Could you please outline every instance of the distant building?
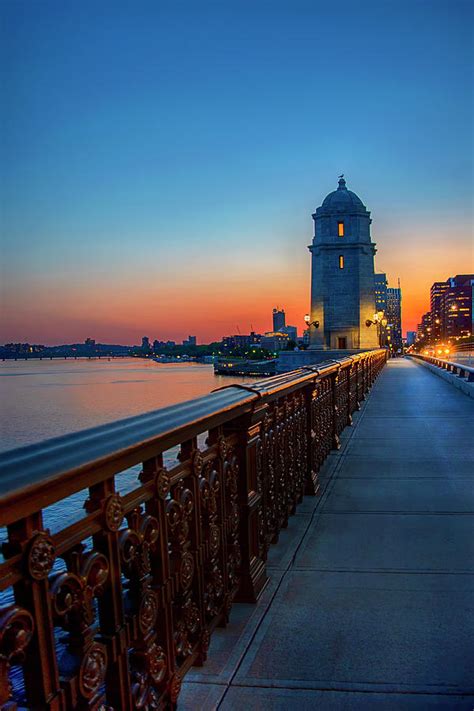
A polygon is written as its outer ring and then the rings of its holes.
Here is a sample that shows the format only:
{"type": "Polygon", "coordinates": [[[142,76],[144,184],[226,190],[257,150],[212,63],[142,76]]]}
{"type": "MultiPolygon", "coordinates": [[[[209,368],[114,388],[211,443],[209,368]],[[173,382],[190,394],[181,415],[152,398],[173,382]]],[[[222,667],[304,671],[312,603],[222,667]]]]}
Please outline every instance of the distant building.
{"type": "Polygon", "coordinates": [[[435,343],[442,340],[463,338],[473,334],[473,296],[474,274],[461,274],[432,284],[430,291],[430,312],[423,315],[422,320],[418,327],[418,340],[423,340],[435,343]]]}
{"type": "Polygon", "coordinates": [[[84,342],[85,345],[88,346],[95,346],[96,344],[96,343],[95,339],[87,338],[86,338],[84,342]]]}
{"type": "Polygon", "coordinates": [[[251,346],[260,345],[262,337],[261,334],[257,334],[253,331],[249,334],[238,334],[230,336],[223,337],[222,341],[222,345],[224,349],[247,348],[251,346]]]}
{"type": "Polygon", "coordinates": [[[409,346],[414,344],[416,340],[417,332],[415,331],[407,331],[406,341],[406,345],[409,346]]]}
{"type": "Polygon", "coordinates": [[[142,339],[142,343],[141,348],[143,352],[149,352],[150,350],[150,344],[149,337],[145,336],[142,339]]]}
{"type": "Polygon", "coordinates": [[[284,328],[286,324],[286,320],[285,313],[284,309],[279,310],[278,308],[273,308],[273,332],[280,332],[284,328]]]}
{"type": "Polygon", "coordinates": [[[387,306],[387,289],[388,283],[386,273],[377,273],[374,275],[375,289],[375,312],[382,311],[386,314],[387,306]]]}
{"type": "Polygon", "coordinates": [[[417,328],[417,341],[425,341],[430,339],[431,335],[431,312],[426,312],[422,317],[421,321],[417,328]]]}
{"type": "Polygon", "coordinates": [[[471,335],[473,331],[472,319],[473,315],[472,304],[473,296],[474,274],[467,275],[457,275],[447,280],[448,287],[441,296],[441,304],[442,338],[450,338],[463,337],[471,335]]]}
{"type": "Polygon", "coordinates": [[[435,340],[439,340],[443,338],[443,297],[445,293],[449,288],[449,281],[442,282],[436,282],[432,284],[430,291],[430,307],[432,327],[431,337],[435,340]]]}
{"type": "Polygon", "coordinates": [[[189,335],[187,340],[183,340],[182,345],[185,346],[196,346],[197,344],[197,338],[198,337],[189,335]]]}
{"type": "Polygon", "coordinates": [[[395,350],[400,349],[402,346],[401,306],[402,296],[400,288],[393,288],[387,287],[387,306],[385,313],[388,323],[390,327],[391,341],[395,350]]]}
{"type": "Polygon", "coordinates": [[[292,326],[288,325],[289,326],[283,326],[279,331],[288,335],[289,339],[295,342],[296,343],[298,337],[297,334],[297,327],[292,326]]]}
{"type": "Polygon", "coordinates": [[[268,332],[261,338],[261,347],[272,352],[276,352],[285,348],[290,340],[288,334],[281,332],[268,332]]]}

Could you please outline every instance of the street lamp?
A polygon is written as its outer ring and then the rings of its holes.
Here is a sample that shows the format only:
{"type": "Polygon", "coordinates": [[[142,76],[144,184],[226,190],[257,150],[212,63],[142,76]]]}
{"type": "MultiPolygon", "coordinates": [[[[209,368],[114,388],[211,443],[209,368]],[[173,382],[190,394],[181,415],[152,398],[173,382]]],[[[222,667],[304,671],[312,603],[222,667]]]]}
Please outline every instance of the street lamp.
{"type": "Polygon", "coordinates": [[[384,329],[387,326],[388,322],[384,315],[384,311],[378,311],[378,312],[374,314],[373,319],[367,319],[365,323],[368,328],[372,325],[376,325],[380,324],[384,329]]]}
{"type": "MultiPolygon", "coordinates": [[[[379,343],[379,346],[382,347],[382,336],[383,330],[387,327],[388,323],[383,311],[379,311],[374,314],[373,319],[367,319],[365,323],[367,327],[374,325],[377,327],[377,331],[379,343]]],[[[390,337],[387,337],[387,340],[390,340],[390,337]]]]}
{"type": "Polygon", "coordinates": [[[308,328],[312,326],[316,327],[314,328],[319,328],[319,324],[320,325],[318,320],[312,321],[311,322],[311,318],[309,314],[307,314],[304,316],[304,320],[308,328]]]}

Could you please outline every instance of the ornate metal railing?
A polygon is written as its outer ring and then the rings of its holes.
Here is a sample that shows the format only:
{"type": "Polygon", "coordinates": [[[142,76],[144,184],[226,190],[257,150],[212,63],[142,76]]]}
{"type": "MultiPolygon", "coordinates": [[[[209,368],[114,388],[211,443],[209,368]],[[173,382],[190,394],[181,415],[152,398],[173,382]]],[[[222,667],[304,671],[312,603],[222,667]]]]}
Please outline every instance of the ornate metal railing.
{"type": "Polygon", "coordinates": [[[0,610],[0,707],[42,709],[156,709],[176,706],[182,678],[191,666],[204,664],[213,628],[227,623],[233,601],[255,601],[267,582],[265,563],[270,543],[275,543],[304,494],[318,493],[318,471],[330,450],[339,446],[339,435],[386,361],[385,351],[375,351],[315,367],[310,367],[260,381],[252,387],[234,385],[189,402],[6,453],[0,456],[0,525],[7,527],[0,573],[3,605],[0,610]],[[60,507],[71,494],[84,504],[85,512],[70,524],[60,518],[58,531],[45,528],[49,507],[60,507]],[[140,464],[140,472],[125,492],[121,493],[123,473],[140,464]],[[165,466],[172,447],[179,448],[173,464],[165,466]],[[202,432],[207,435],[203,449],[197,446],[202,432]]]}

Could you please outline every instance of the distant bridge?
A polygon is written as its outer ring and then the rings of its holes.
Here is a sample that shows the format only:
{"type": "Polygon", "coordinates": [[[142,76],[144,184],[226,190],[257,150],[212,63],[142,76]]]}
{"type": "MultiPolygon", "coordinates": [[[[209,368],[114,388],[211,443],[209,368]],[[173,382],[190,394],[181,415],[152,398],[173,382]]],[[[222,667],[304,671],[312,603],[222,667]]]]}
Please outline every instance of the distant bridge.
{"type": "Polygon", "coordinates": [[[411,360],[393,360],[385,366],[385,351],[376,351],[266,379],[250,387],[232,385],[195,400],[0,455],[0,522],[8,531],[0,573],[3,606],[0,612],[0,706],[11,709],[17,704],[40,709],[156,709],[177,706],[186,709],[229,708],[471,708],[473,704],[474,534],[472,400],[411,360]],[[77,520],[45,531],[42,512],[73,494],[78,502],[77,520]],[[139,478],[129,468],[141,463],[139,478]]]}

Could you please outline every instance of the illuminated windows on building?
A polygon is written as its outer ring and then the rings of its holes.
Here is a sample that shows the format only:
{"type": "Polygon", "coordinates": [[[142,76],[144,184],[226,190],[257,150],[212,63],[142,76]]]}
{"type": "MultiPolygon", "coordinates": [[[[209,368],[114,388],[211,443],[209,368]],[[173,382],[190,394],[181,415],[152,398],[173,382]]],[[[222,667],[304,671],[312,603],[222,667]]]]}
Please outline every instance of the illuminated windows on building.
{"type": "Polygon", "coordinates": [[[343,255],[339,255],[339,267],[340,269],[344,269],[344,257],[343,255]]]}
{"type": "Polygon", "coordinates": [[[340,221],[338,223],[338,235],[339,237],[343,237],[344,235],[344,222],[340,221]]]}

